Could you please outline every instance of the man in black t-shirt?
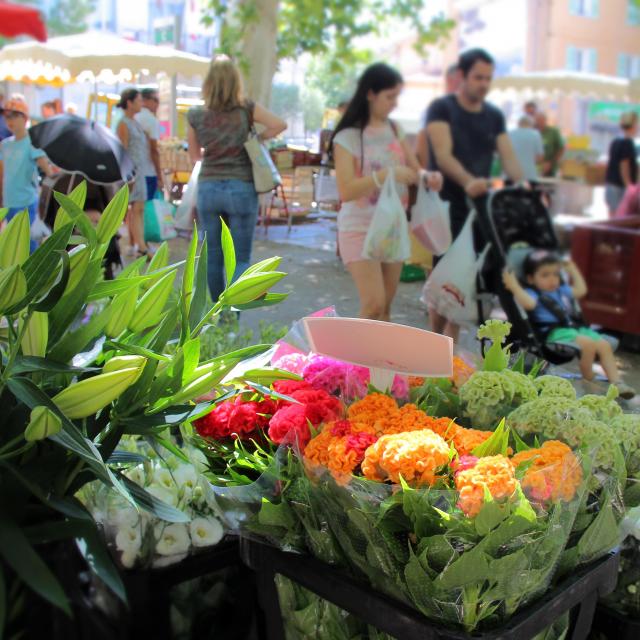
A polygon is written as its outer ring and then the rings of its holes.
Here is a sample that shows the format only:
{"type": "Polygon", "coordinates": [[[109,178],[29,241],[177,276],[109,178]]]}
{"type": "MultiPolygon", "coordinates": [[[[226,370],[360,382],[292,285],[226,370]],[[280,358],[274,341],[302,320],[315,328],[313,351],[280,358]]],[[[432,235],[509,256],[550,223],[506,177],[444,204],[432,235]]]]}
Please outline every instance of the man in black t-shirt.
{"type": "Polygon", "coordinates": [[[638,115],[635,111],[622,114],[620,125],[624,135],[613,140],[609,149],[609,157],[606,171],[605,184],[605,198],[609,209],[610,217],[614,216],[624,196],[626,188],[638,182],[638,165],[634,139],[638,131],[638,115]]]}
{"type": "MultiPolygon", "coordinates": [[[[454,238],[460,233],[469,214],[467,198],[476,198],[487,193],[494,152],[498,151],[505,173],[514,182],[522,182],[523,174],[506,131],[504,117],[500,110],[484,100],[490,89],[494,68],[494,61],[488,53],[481,49],[473,49],[461,54],[458,63],[462,81],[457,93],[445,96],[432,102],[427,113],[427,132],[431,149],[432,167],[442,172],[444,181],[441,198],[450,203],[450,214],[452,234],[454,238]]],[[[459,327],[431,310],[432,330],[458,339],[459,327]]]]}

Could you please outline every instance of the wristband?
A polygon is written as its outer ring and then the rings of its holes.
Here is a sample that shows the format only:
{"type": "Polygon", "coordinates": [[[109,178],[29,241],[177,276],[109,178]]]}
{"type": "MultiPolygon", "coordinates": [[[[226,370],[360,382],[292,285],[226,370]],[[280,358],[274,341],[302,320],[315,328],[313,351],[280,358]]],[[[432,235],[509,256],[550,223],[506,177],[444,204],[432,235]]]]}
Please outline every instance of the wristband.
{"type": "Polygon", "coordinates": [[[374,183],[377,188],[380,189],[381,187],[381,185],[376,175],[376,171],[373,171],[371,175],[374,183]]]}

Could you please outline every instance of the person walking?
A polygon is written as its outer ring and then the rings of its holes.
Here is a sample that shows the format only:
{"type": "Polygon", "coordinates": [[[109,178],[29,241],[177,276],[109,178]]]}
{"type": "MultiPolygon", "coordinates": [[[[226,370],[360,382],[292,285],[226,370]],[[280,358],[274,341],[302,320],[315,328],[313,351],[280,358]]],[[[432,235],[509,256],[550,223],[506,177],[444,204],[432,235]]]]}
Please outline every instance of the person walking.
{"type": "Polygon", "coordinates": [[[116,105],[123,111],[123,115],[117,127],[116,133],[132,159],[136,175],[132,185],[130,182],[130,191],[129,200],[130,208],[127,220],[127,224],[129,232],[129,255],[148,256],[149,251],[144,238],[144,203],[147,198],[147,187],[144,174],[145,162],[149,155],[149,146],[147,137],[142,128],[134,116],[142,110],[142,99],[140,91],[134,88],[127,88],[122,92],[120,102],[116,105]]]}
{"type": "MultiPolygon", "coordinates": [[[[7,222],[23,210],[28,209],[30,225],[34,223],[38,214],[38,167],[48,177],[52,176],[53,172],[45,154],[42,150],[34,148],[28,133],[27,125],[29,118],[29,109],[24,97],[15,93],[3,106],[7,126],[12,135],[0,141],[0,172],[2,188],[2,206],[8,208],[6,218],[7,222]]],[[[30,240],[30,251],[34,252],[38,245],[34,240],[30,240]]]]}
{"type": "Polygon", "coordinates": [[[396,292],[403,262],[381,262],[362,257],[364,244],[380,192],[389,172],[393,168],[399,194],[405,208],[408,203],[408,185],[415,185],[423,178],[430,189],[440,190],[443,177],[437,172],[423,172],[399,125],[390,120],[390,113],[394,110],[403,87],[402,75],[384,63],[377,63],[367,68],[360,78],[354,96],[337,126],[332,139],[332,148],[335,164],[338,191],[342,202],[338,217],[338,240],[340,255],[357,287],[360,303],[360,318],[389,321],[392,302],[396,292]]]}
{"type": "MultiPolygon", "coordinates": [[[[493,58],[483,49],[472,49],[461,54],[458,63],[462,79],[458,92],[445,96],[432,102],[427,112],[427,133],[433,153],[432,167],[441,171],[444,175],[442,198],[450,204],[450,218],[452,235],[454,240],[463,228],[469,213],[467,198],[473,199],[486,194],[490,186],[489,179],[494,152],[498,152],[505,172],[513,182],[523,181],[523,173],[505,129],[504,117],[500,110],[484,100],[490,89],[495,66],[493,58]]],[[[443,333],[457,340],[460,328],[430,308],[431,327],[434,332],[443,333]]]]}
{"type": "Polygon", "coordinates": [[[536,128],[540,133],[543,141],[544,151],[544,157],[541,165],[541,169],[540,173],[545,177],[553,177],[557,174],[559,166],[559,162],[564,152],[564,141],[558,128],[548,124],[547,117],[544,112],[537,111],[535,115],[535,124],[536,128]]]}
{"type": "Polygon", "coordinates": [[[224,264],[221,240],[221,216],[228,225],[234,242],[236,254],[235,278],[250,266],[253,239],[258,213],[258,197],[254,186],[251,162],[244,145],[254,122],[265,127],[259,135],[261,141],[275,137],[286,129],[286,122],[258,104],[245,97],[238,68],[227,56],[215,56],[211,63],[201,91],[205,105],[190,109],[188,113],[188,134],[189,152],[192,162],[202,160],[197,189],[197,213],[201,228],[205,231],[208,251],[208,283],[212,300],[216,302],[225,287],[224,264]]]}
{"type": "Polygon", "coordinates": [[[542,162],[544,155],[544,151],[542,139],[540,134],[533,126],[533,120],[527,115],[523,115],[518,122],[518,127],[509,132],[509,137],[516,156],[523,172],[523,178],[531,184],[536,182],[538,178],[538,174],[537,165],[542,162]]]}
{"type": "Polygon", "coordinates": [[[610,217],[614,217],[628,187],[635,185],[638,181],[638,164],[634,140],[638,131],[638,114],[634,112],[627,112],[621,115],[620,124],[622,136],[617,137],[610,143],[608,161],[605,180],[605,200],[608,206],[610,217]]]}
{"type": "Polygon", "coordinates": [[[0,141],[11,136],[12,134],[10,130],[7,126],[4,114],[3,115],[4,109],[4,95],[0,93],[0,141]]]}
{"type": "Polygon", "coordinates": [[[135,116],[135,120],[140,124],[148,139],[149,154],[144,163],[144,173],[147,190],[147,200],[153,199],[157,190],[163,188],[163,178],[158,147],[158,142],[161,130],[159,121],[156,114],[159,106],[159,98],[157,90],[152,88],[145,88],[141,90],[142,102],[142,109],[135,116]]]}

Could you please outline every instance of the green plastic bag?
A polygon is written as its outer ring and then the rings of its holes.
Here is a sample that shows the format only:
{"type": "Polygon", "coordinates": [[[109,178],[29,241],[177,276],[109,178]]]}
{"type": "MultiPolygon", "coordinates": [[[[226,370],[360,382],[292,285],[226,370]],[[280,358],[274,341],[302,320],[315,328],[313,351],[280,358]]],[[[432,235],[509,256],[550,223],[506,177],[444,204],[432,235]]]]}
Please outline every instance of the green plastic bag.
{"type": "Polygon", "coordinates": [[[162,242],[176,237],[177,233],[175,229],[175,207],[170,203],[165,201],[160,191],[158,191],[153,199],[146,201],[144,207],[144,234],[145,242],[162,242]]]}

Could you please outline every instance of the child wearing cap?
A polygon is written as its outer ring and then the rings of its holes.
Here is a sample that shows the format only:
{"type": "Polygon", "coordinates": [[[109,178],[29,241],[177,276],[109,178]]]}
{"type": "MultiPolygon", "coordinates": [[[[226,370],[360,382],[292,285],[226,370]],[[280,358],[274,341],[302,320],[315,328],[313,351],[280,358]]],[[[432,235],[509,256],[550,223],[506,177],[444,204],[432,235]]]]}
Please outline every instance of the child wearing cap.
{"type": "MultiPolygon", "coordinates": [[[[28,106],[23,96],[15,93],[3,106],[4,116],[7,126],[13,135],[0,141],[0,174],[2,178],[2,206],[9,209],[7,221],[25,209],[29,212],[30,223],[33,224],[37,216],[38,204],[38,179],[37,170],[38,166],[48,176],[52,175],[51,167],[43,151],[33,147],[27,129],[27,123],[29,116],[28,106]]],[[[32,252],[37,247],[36,243],[32,239],[31,244],[32,252]]]]}

